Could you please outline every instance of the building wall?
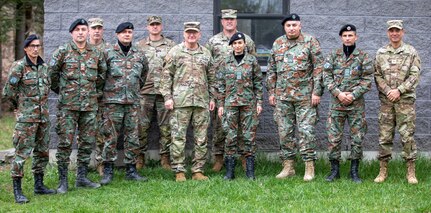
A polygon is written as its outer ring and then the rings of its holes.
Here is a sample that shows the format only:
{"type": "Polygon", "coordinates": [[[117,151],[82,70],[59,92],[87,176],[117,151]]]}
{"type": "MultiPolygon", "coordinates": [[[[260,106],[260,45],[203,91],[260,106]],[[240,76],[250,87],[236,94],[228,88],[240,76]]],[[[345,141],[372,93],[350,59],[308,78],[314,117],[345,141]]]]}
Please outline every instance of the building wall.
{"type": "MultiPolygon", "coordinates": [[[[420,150],[431,150],[431,145],[425,143],[431,139],[430,90],[431,49],[429,47],[431,39],[426,32],[431,26],[431,6],[427,0],[395,1],[379,1],[379,3],[369,0],[290,0],[290,12],[300,14],[304,31],[318,37],[325,54],[341,45],[338,34],[340,27],[345,24],[350,23],[356,25],[358,29],[359,40],[356,47],[367,50],[374,58],[376,50],[387,43],[386,30],[386,21],[392,19],[404,19],[406,32],[405,41],[416,47],[422,59],[422,73],[417,96],[417,127],[415,136],[420,150]]],[[[183,21],[200,21],[203,35],[201,40],[203,44],[212,36],[213,28],[213,1],[207,0],[176,0],[172,1],[138,0],[105,1],[99,0],[45,0],[45,30],[44,34],[45,46],[45,58],[48,59],[56,48],[70,39],[68,31],[70,23],[77,18],[102,17],[105,21],[105,36],[109,42],[113,42],[115,38],[114,30],[119,23],[126,21],[134,23],[136,32],[135,41],[141,39],[148,34],[145,30],[146,16],[155,14],[163,16],[164,22],[164,34],[179,43],[182,39],[183,21]]],[[[261,115],[257,138],[257,143],[260,150],[267,151],[275,151],[279,149],[277,131],[272,115],[273,109],[267,104],[267,97],[265,92],[265,112],[261,115]]],[[[373,89],[366,96],[368,131],[364,145],[365,150],[376,150],[378,146],[378,127],[377,120],[379,105],[376,88],[373,83],[373,89]]],[[[318,146],[319,150],[326,150],[326,139],[325,126],[329,102],[329,95],[326,90],[319,108],[319,122],[317,126],[318,146]]],[[[55,148],[57,139],[54,129],[55,125],[56,98],[53,94],[50,99],[50,112],[53,123],[51,133],[52,142],[50,147],[55,148]]],[[[158,135],[157,128],[153,124],[150,149],[157,149],[158,146],[156,142],[158,135]]],[[[349,144],[344,142],[342,150],[348,149],[349,144]]],[[[394,148],[399,150],[399,142],[394,148]]]]}

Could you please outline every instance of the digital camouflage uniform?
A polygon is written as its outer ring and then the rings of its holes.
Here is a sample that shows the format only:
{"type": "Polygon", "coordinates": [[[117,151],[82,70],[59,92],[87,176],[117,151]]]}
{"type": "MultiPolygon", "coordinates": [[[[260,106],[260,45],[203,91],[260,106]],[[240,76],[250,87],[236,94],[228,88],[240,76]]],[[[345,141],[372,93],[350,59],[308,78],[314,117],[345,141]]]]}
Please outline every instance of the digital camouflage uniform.
{"type": "Polygon", "coordinates": [[[168,52],[175,44],[175,42],[162,36],[162,39],[158,41],[150,41],[149,37],[146,38],[138,43],[138,47],[143,50],[149,62],[149,70],[144,87],[141,90],[141,94],[142,98],[140,102],[141,104],[141,118],[139,132],[139,138],[141,146],[140,151],[144,155],[148,148],[148,131],[150,128],[154,110],[157,116],[158,125],[160,129],[160,154],[169,154],[169,149],[171,138],[170,127],[169,125],[170,111],[165,109],[164,104],[164,100],[159,90],[159,84],[161,72],[162,72],[164,59],[168,52]]]}
{"type": "Polygon", "coordinates": [[[34,174],[43,174],[46,166],[49,160],[49,128],[50,126],[48,108],[48,96],[50,88],[50,83],[48,67],[40,57],[37,58],[37,65],[33,64],[26,55],[24,58],[13,63],[9,71],[8,79],[4,87],[3,96],[11,101],[17,109],[16,122],[13,138],[13,143],[15,150],[15,154],[11,169],[11,174],[12,178],[20,177],[24,177],[24,165],[25,161],[33,151],[32,170],[34,174]]]}
{"type": "Polygon", "coordinates": [[[260,67],[255,56],[246,52],[240,63],[237,62],[232,52],[226,59],[220,68],[217,76],[219,83],[219,104],[224,107],[223,126],[226,133],[225,152],[226,155],[237,155],[239,150],[238,143],[238,130],[242,129],[242,137],[244,144],[244,150],[242,154],[246,156],[254,156],[256,149],[256,145],[255,141],[256,131],[259,121],[256,109],[257,106],[262,106],[262,96],[263,90],[262,81],[263,79],[260,67]]]}
{"type": "Polygon", "coordinates": [[[170,147],[171,160],[172,169],[176,172],[185,172],[185,148],[187,128],[190,122],[193,124],[194,145],[194,153],[193,164],[191,169],[192,173],[202,172],[206,161],[207,147],[207,131],[210,119],[209,106],[210,100],[214,100],[214,89],[215,77],[210,52],[204,47],[199,45],[198,49],[194,50],[187,50],[186,45],[182,43],[173,47],[169,52],[165,59],[165,66],[164,66],[160,83],[160,91],[164,97],[164,101],[173,100],[174,104],[174,109],[170,119],[172,143],[170,147]]]}
{"type": "MultiPolygon", "coordinates": [[[[226,36],[222,31],[209,39],[206,45],[206,47],[211,53],[214,63],[220,63],[226,57],[233,52],[233,50],[229,43],[230,38],[226,36]]],[[[226,133],[223,131],[221,119],[217,115],[218,110],[216,107],[212,114],[212,118],[211,122],[214,129],[213,139],[213,155],[222,155],[224,152],[224,146],[226,137],[226,133]]],[[[245,38],[246,47],[245,51],[251,54],[255,54],[255,44],[253,40],[248,35],[244,34],[245,38]]],[[[219,71],[220,70],[216,70],[216,76],[219,71]]]]}
{"type": "Polygon", "coordinates": [[[329,160],[335,160],[339,161],[341,158],[341,149],[340,145],[342,141],[345,121],[347,119],[350,127],[351,149],[349,160],[361,159],[363,154],[362,147],[362,142],[367,130],[367,124],[365,118],[365,103],[364,94],[370,90],[374,70],[372,62],[367,53],[357,48],[356,48],[347,59],[341,47],[331,52],[326,59],[324,66],[324,83],[330,93],[332,94],[330,108],[328,113],[327,128],[329,147],[329,160]],[[347,106],[341,103],[337,97],[342,92],[350,92],[353,96],[353,102],[347,106]]]}
{"type": "Polygon", "coordinates": [[[108,67],[105,86],[103,90],[103,97],[102,101],[104,105],[103,114],[103,120],[101,126],[101,133],[103,136],[105,144],[103,151],[102,156],[104,162],[114,162],[117,157],[117,146],[118,136],[122,127],[124,127],[124,147],[125,155],[124,164],[136,164],[136,158],[139,153],[138,125],[139,121],[140,103],[140,90],[144,84],[148,71],[148,62],[145,54],[136,47],[132,46],[126,56],[123,52],[118,44],[114,44],[111,48],[107,50],[107,55],[106,60],[108,67]]]}
{"type": "Polygon", "coordinates": [[[403,43],[396,50],[390,45],[385,46],[377,51],[375,62],[375,79],[377,87],[379,91],[380,106],[379,119],[379,139],[380,149],[378,159],[382,161],[387,161],[391,159],[392,148],[395,131],[395,127],[398,126],[398,130],[401,138],[401,143],[403,147],[402,152],[402,157],[406,160],[416,160],[417,150],[414,138],[416,114],[415,110],[416,90],[419,80],[421,65],[421,59],[413,46],[403,43]],[[386,97],[387,92],[392,89],[398,89],[400,92],[400,101],[392,102],[386,97]]]}
{"type": "Polygon", "coordinates": [[[297,126],[299,139],[299,151],[304,161],[311,161],[316,159],[315,142],[315,127],[317,120],[317,107],[311,106],[311,100],[312,94],[319,96],[323,94],[322,69],[322,64],[323,60],[319,43],[315,38],[302,32],[296,40],[288,40],[286,35],[277,38],[273,44],[268,61],[268,67],[267,88],[269,96],[275,96],[276,100],[276,104],[274,112],[274,119],[278,126],[281,149],[282,150],[281,157],[282,160],[294,160],[296,147],[294,134],[295,126],[297,126]]]}
{"type": "Polygon", "coordinates": [[[59,142],[56,155],[59,167],[67,167],[70,161],[69,157],[71,153],[76,129],[78,128],[78,166],[83,166],[87,167],[90,161],[90,157],[95,141],[95,137],[97,129],[97,123],[96,116],[98,108],[98,98],[100,98],[105,79],[106,70],[107,68],[103,53],[87,43],[87,45],[81,52],[73,41],[59,47],[54,53],[50,62],[51,76],[51,89],[59,95],[59,99],[56,130],[59,137],[59,142]]]}

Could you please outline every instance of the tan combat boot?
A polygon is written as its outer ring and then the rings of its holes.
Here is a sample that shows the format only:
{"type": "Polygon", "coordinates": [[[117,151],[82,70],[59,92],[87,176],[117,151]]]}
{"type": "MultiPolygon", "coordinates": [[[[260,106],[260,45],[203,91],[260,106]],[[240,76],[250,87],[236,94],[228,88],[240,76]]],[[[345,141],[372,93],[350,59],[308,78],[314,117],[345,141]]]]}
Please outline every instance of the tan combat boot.
{"type": "Polygon", "coordinates": [[[303,179],[305,181],[309,181],[313,180],[315,176],[314,165],[314,161],[306,161],[305,164],[305,173],[303,179]]]}
{"type": "Polygon", "coordinates": [[[216,155],[215,156],[215,160],[212,170],[216,172],[220,172],[223,166],[223,155],[219,154],[218,154],[216,155]]]}
{"type": "Polygon", "coordinates": [[[203,180],[207,180],[210,179],[201,172],[197,172],[193,174],[192,177],[193,180],[199,180],[199,181],[203,180]]]}
{"type": "Polygon", "coordinates": [[[388,161],[380,161],[380,170],[378,175],[374,180],[374,182],[379,183],[381,183],[385,181],[388,175],[388,161]]]}
{"type": "Polygon", "coordinates": [[[185,173],[183,172],[179,172],[177,173],[176,174],[176,182],[182,182],[186,181],[185,173]]]}
{"type": "Polygon", "coordinates": [[[97,171],[102,178],[104,175],[104,167],[103,162],[98,162],[97,169],[96,167],[97,171]]]}
{"type": "Polygon", "coordinates": [[[170,162],[170,158],[169,154],[165,153],[166,154],[162,154],[161,157],[161,164],[162,168],[167,169],[165,170],[170,170],[171,168],[170,162]]]}
{"type": "Polygon", "coordinates": [[[279,179],[283,179],[287,177],[293,176],[295,175],[294,164],[294,160],[287,160],[283,161],[283,167],[282,171],[275,177],[279,179]]]}
{"type": "Polygon", "coordinates": [[[141,169],[145,167],[145,155],[143,154],[139,154],[137,158],[136,165],[136,169],[140,170],[141,169]]]}
{"type": "Polygon", "coordinates": [[[407,173],[406,177],[408,181],[409,184],[417,184],[418,182],[418,181],[415,175],[415,161],[411,160],[407,161],[407,173]]]}

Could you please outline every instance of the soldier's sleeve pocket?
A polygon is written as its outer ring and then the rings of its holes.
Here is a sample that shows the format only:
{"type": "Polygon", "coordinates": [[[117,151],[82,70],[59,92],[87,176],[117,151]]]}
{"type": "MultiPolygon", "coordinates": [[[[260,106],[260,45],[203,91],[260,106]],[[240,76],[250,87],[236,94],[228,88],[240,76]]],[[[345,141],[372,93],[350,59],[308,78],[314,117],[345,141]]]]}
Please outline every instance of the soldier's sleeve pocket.
{"type": "Polygon", "coordinates": [[[284,54],[279,54],[275,55],[275,60],[276,62],[280,62],[283,61],[284,57],[284,54]]]}

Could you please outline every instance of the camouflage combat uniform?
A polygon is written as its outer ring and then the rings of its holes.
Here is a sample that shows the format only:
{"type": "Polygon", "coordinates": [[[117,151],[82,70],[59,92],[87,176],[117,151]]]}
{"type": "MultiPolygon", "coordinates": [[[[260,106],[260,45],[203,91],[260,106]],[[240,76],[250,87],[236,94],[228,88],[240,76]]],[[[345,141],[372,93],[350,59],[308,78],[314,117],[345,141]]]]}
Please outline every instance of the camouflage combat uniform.
{"type": "Polygon", "coordinates": [[[274,112],[274,119],[278,126],[281,148],[282,151],[281,156],[281,160],[293,160],[295,157],[295,147],[294,129],[297,125],[299,136],[299,151],[304,161],[316,160],[315,143],[315,125],[317,121],[317,108],[311,105],[312,94],[319,96],[323,94],[322,69],[322,64],[323,60],[319,43],[315,38],[306,34],[302,33],[296,40],[288,40],[286,34],[276,39],[273,45],[268,62],[268,66],[267,89],[270,96],[275,96],[276,100],[276,106],[274,112]]]}
{"type": "Polygon", "coordinates": [[[229,57],[226,57],[225,61],[222,65],[217,76],[219,83],[219,104],[224,107],[223,126],[226,133],[225,152],[226,155],[237,155],[239,150],[238,143],[238,131],[240,127],[243,133],[242,138],[244,142],[244,150],[242,154],[246,156],[254,156],[256,149],[256,145],[255,141],[256,131],[259,121],[256,109],[257,106],[262,106],[262,95],[263,91],[262,80],[263,79],[260,67],[255,56],[247,53],[245,53],[244,57],[240,63],[237,62],[232,52],[229,57]]]}
{"type": "Polygon", "coordinates": [[[141,104],[141,115],[139,139],[141,145],[140,152],[144,155],[148,148],[148,130],[150,129],[151,121],[153,116],[154,110],[157,116],[158,125],[160,129],[160,155],[169,154],[169,148],[171,140],[170,126],[169,125],[170,111],[165,109],[163,96],[161,94],[158,87],[163,66],[164,59],[168,52],[175,44],[175,42],[165,37],[158,41],[150,41],[148,37],[138,43],[138,47],[143,50],[149,62],[149,70],[144,87],[141,90],[141,94],[142,98],[140,102],[141,104]]]}
{"type": "Polygon", "coordinates": [[[342,48],[332,51],[327,58],[324,65],[324,83],[328,90],[332,95],[330,108],[328,113],[327,130],[329,145],[329,153],[328,155],[330,160],[341,160],[341,152],[340,143],[342,142],[345,119],[347,119],[350,127],[351,149],[349,160],[361,159],[363,154],[362,147],[362,141],[367,130],[367,124],[365,118],[365,103],[364,94],[370,90],[374,71],[372,63],[367,53],[359,49],[355,49],[347,59],[342,48]],[[342,92],[350,92],[353,96],[353,102],[347,106],[340,102],[337,96],[342,92]]]}
{"type": "Polygon", "coordinates": [[[105,144],[103,151],[102,156],[104,162],[114,162],[117,157],[117,146],[118,136],[122,127],[124,127],[124,147],[125,155],[124,164],[136,164],[136,158],[139,153],[138,127],[140,107],[140,90],[144,84],[148,69],[148,62],[145,54],[136,47],[132,46],[126,56],[123,52],[118,44],[114,44],[111,48],[107,50],[107,54],[106,61],[108,66],[108,70],[106,76],[106,83],[103,90],[103,97],[102,101],[104,105],[101,128],[101,133],[103,136],[105,144]]]}
{"type": "Polygon", "coordinates": [[[172,169],[176,172],[185,172],[185,148],[187,127],[191,121],[193,127],[194,143],[194,153],[193,164],[191,169],[193,173],[203,172],[203,167],[206,161],[207,147],[207,131],[210,119],[209,106],[210,100],[214,100],[214,88],[215,79],[210,52],[204,47],[199,45],[198,49],[194,50],[187,50],[186,45],[182,43],[173,47],[169,52],[165,59],[165,66],[164,66],[160,83],[160,91],[164,97],[164,101],[173,100],[174,104],[174,109],[170,120],[172,143],[170,147],[170,151],[172,162],[172,169]]]}
{"type": "MultiPolygon", "coordinates": [[[[209,39],[205,47],[210,51],[213,58],[214,63],[220,63],[226,57],[234,51],[229,44],[230,37],[229,39],[222,31],[209,39]]],[[[224,145],[226,137],[226,133],[223,131],[221,119],[217,115],[218,110],[216,107],[213,113],[211,122],[214,129],[213,139],[213,155],[222,155],[224,152],[224,145]]],[[[245,38],[246,47],[245,51],[251,54],[255,54],[255,45],[253,40],[249,36],[244,34],[245,38]]],[[[216,75],[220,71],[216,70],[216,75]]]]}
{"type": "Polygon", "coordinates": [[[50,126],[48,108],[48,96],[50,88],[50,83],[48,67],[40,57],[37,58],[37,64],[33,64],[26,55],[24,58],[13,63],[10,69],[8,79],[4,87],[3,96],[12,101],[17,108],[16,122],[13,138],[13,143],[15,150],[15,154],[11,169],[11,174],[12,178],[24,176],[24,165],[25,161],[33,151],[32,171],[36,174],[43,174],[46,166],[49,160],[49,128],[50,126]]]}
{"type": "Polygon", "coordinates": [[[391,158],[393,142],[395,131],[395,127],[398,126],[398,130],[401,138],[401,143],[403,147],[402,152],[402,157],[406,160],[416,160],[417,149],[414,138],[416,114],[415,110],[416,88],[418,84],[421,66],[421,61],[419,56],[415,49],[410,45],[403,43],[396,49],[389,45],[382,48],[377,51],[375,62],[375,79],[377,87],[379,91],[380,106],[379,119],[379,139],[380,149],[378,159],[385,162],[391,158]],[[400,93],[400,101],[392,102],[387,98],[386,93],[392,89],[398,89],[400,93]]]}
{"type": "Polygon", "coordinates": [[[82,166],[87,167],[90,161],[90,157],[95,141],[97,126],[96,116],[98,108],[98,98],[101,97],[107,68],[103,53],[88,44],[81,52],[74,42],[70,41],[55,51],[50,62],[51,74],[51,89],[59,95],[59,110],[57,116],[57,123],[56,130],[59,137],[59,142],[56,155],[59,167],[67,167],[70,161],[69,157],[71,153],[76,129],[78,125],[78,166],[82,166]]]}

